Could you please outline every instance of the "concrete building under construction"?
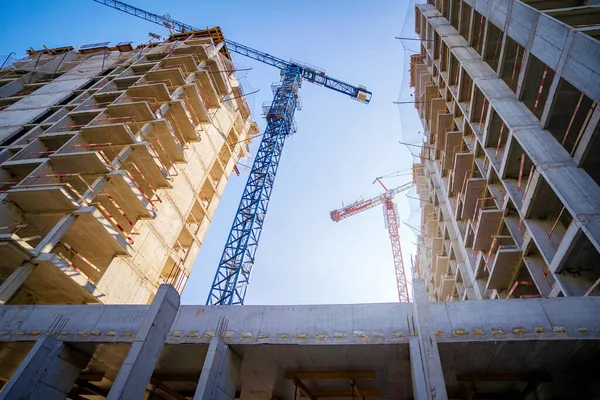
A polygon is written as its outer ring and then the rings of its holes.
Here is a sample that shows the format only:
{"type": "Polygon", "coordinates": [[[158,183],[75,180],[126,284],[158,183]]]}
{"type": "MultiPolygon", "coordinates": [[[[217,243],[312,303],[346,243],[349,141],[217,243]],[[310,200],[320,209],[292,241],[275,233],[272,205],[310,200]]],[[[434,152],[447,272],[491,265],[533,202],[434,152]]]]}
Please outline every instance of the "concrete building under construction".
{"type": "Polygon", "coordinates": [[[246,156],[252,135],[258,133],[228,54],[209,37],[221,31],[217,28],[212,32],[201,32],[194,35],[172,35],[168,40],[151,42],[134,48],[129,42],[110,47],[105,42],[75,48],[69,47],[28,51],[28,57],[3,70],[0,79],[0,182],[0,304],[27,304],[148,303],[162,283],[172,284],[181,294],[225,186],[238,158],[246,156]]]}
{"type": "Polygon", "coordinates": [[[588,26],[599,14],[573,0],[528,1],[433,0],[416,8],[416,30],[423,40],[422,53],[412,57],[411,78],[427,139],[413,173],[424,208],[420,250],[410,303],[300,306],[181,306],[179,294],[186,279],[174,277],[188,269],[236,159],[245,155],[247,140],[256,132],[223,45],[216,46],[200,32],[191,32],[145,47],[93,45],[79,49],[46,49],[15,65],[0,91],[7,106],[0,116],[4,136],[2,238],[4,282],[1,287],[0,328],[0,400],[17,399],[288,400],[296,399],[489,400],[559,400],[600,398],[600,387],[594,367],[600,354],[600,306],[596,224],[600,194],[593,165],[598,81],[597,42],[588,26]],[[572,8],[541,12],[546,6],[572,8]],[[78,304],[132,302],[151,304],[78,304]]]}
{"type": "Polygon", "coordinates": [[[436,0],[416,7],[415,31],[422,40],[421,52],[411,58],[410,81],[415,90],[415,106],[422,121],[426,138],[418,163],[414,165],[414,180],[417,184],[422,210],[418,273],[426,280],[430,299],[440,301],[478,299],[591,296],[600,294],[600,180],[599,129],[600,111],[596,106],[600,96],[600,44],[598,40],[599,6],[587,1],[512,1],[436,0]]]}

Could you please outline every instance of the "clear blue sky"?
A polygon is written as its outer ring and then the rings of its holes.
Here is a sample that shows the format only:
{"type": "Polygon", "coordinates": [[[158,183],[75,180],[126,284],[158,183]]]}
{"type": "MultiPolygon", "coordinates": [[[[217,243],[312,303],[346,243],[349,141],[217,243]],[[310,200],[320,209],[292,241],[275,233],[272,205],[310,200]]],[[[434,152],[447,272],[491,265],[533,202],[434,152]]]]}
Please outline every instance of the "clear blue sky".
{"type": "MultiPolygon", "coordinates": [[[[373,93],[372,104],[364,105],[338,93],[305,82],[300,92],[304,109],[297,113],[298,132],[286,142],[245,304],[300,304],[394,302],[397,296],[390,244],[379,207],[336,224],[329,219],[329,211],[354,200],[369,186],[375,177],[411,167],[410,153],[400,143],[400,121],[397,106],[392,103],[398,98],[405,52],[395,37],[401,33],[409,1],[388,0],[226,1],[213,2],[173,0],[129,0],[130,4],[200,27],[219,25],[230,39],[286,59],[292,58],[321,67],[331,76],[353,84],[365,84],[373,93]]],[[[98,42],[148,41],[148,31],[166,35],[166,29],[87,0],[35,1],[4,1],[2,14],[0,55],[14,51],[21,57],[27,47],[79,45],[98,42]]],[[[243,174],[230,180],[184,293],[183,303],[204,304],[247,177],[243,174]]],[[[234,61],[238,67],[252,67],[246,78],[251,86],[261,91],[249,99],[261,131],[266,125],[260,115],[262,103],[271,101],[270,84],[279,80],[278,70],[234,54],[234,61]]],[[[402,227],[404,258],[409,268],[409,257],[414,251],[410,229],[402,227]]],[[[402,218],[408,217],[408,201],[401,195],[396,198],[402,218]]],[[[386,181],[390,187],[410,180],[409,176],[386,181]]],[[[365,196],[373,196],[382,192],[372,185],[365,196]]],[[[410,123],[408,129],[421,130],[420,125],[410,123]]],[[[251,147],[253,155],[258,143],[251,147]]]]}

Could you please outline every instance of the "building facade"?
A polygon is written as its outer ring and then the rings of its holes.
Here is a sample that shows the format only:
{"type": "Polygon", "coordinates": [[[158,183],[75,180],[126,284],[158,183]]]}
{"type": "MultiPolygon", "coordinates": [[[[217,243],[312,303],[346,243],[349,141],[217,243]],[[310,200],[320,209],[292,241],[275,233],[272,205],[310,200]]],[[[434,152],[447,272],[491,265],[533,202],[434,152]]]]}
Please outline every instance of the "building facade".
{"type": "Polygon", "coordinates": [[[599,130],[600,110],[596,106],[600,96],[600,43],[597,39],[600,7],[587,1],[528,1],[437,0],[416,6],[415,31],[422,40],[421,53],[411,59],[411,81],[415,90],[415,106],[422,121],[426,138],[418,163],[414,164],[414,178],[422,205],[422,219],[417,273],[425,279],[430,300],[444,301],[474,299],[591,296],[600,294],[600,175],[599,130]]]}
{"type": "Polygon", "coordinates": [[[77,50],[72,47],[28,51],[28,57],[1,71],[0,84],[0,170],[1,178],[0,208],[0,304],[25,304],[146,303],[151,301],[161,283],[172,284],[181,294],[226,184],[239,158],[246,156],[252,135],[258,133],[226,49],[212,41],[211,34],[221,30],[215,29],[177,35],[134,47],[129,42],[110,47],[107,42],[83,46],[77,50]]]}

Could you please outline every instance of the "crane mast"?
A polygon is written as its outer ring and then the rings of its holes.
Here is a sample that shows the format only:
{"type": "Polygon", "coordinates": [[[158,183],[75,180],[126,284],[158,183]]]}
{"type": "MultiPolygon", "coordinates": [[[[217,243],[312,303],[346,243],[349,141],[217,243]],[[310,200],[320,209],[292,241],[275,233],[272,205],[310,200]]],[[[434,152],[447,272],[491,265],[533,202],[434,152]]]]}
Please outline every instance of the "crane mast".
{"type": "Polygon", "coordinates": [[[398,222],[397,208],[393,200],[394,196],[399,193],[409,190],[414,184],[408,183],[393,189],[388,190],[378,177],[375,181],[379,182],[386,192],[369,200],[359,200],[345,207],[330,212],[331,219],[336,222],[372,208],[379,205],[383,205],[385,224],[388,231],[391,244],[399,301],[402,302],[410,302],[410,299],[401,247],[398,222]]]}
{"type": "MultiPolygon", "coordinates": [[[[207,301],[207,305],[228,305],[243,304],[255,259],[257,249],[284,144],[287,137],[295,132],[294,125],[294,116],[298,103],[298,91],[303,80],[319,85],[346,95],[360,102],[369,103],[372,94],[363,86],[354,86],[326,75],[325,72],[297,62],[290,62],[263,52],[221,37],[220,30],[215,28],[220,33],[215,39],[215,46],[223,42],[228,51],[234,52],[275,67],[281,71],[281,84],[275,88],[273,103],[265,110],[267,125],[256,155],[212,284],[207,301]]],[[[199,30],[190,25],[175,20],[166,15],[155,14],[116,0],[93,0],[99,3],[165,27],[172,31],[193,34],[199,30]]]]}

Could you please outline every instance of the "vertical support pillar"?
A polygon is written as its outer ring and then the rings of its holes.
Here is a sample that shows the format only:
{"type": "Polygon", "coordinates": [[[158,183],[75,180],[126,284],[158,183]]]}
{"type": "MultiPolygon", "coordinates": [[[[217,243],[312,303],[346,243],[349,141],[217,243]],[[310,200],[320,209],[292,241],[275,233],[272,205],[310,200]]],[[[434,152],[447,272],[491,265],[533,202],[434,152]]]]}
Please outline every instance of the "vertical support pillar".
{"type": "Polygon", "coordinates": [[[413,398],[416,400],[428,400],[428,395],[424,373],[422,356],[418,339],[416,337],[410,339],[409,343],[410,353],[411,372],[413,392],[413,398]]]}
{"type": "Polygon", "coordinates": [[[79,352],[63,342],[51,336],[45,336],[39,338],[13,376],[0,393],[0,400],[17,399],[32,399],[62,400],[67,397],[81,370],[85,368],[90,360],[90,356],[79,352]]]}
{"type": "Polygon", "coordinates": [[[174,321],[179,307],[180,299],[176,290],[170,285],[161,285],[141,325],[138,333],[117,375],[107,398],[109,400],[142,399],[155,367],[156,363],[161,352],[167,335],[174,321]]]}
{"type": "Polygon", "coordinates": [[[206,356],[193,400],[229,400],[234,399],[237,385],[241,371],[242,359],[236,354],[218,337],[213,337],[209,345],[208,351],[206,356]]]}
{"type": "MultiPolygon", "coordinates": [[[[422,368],[424,372],[424,376],[425,386],[427,390],[427,400],[448,400],[439,352],[433,331],[432,320],[424,282],[422,278],[413,279],[414,303],[416,321],[416,325],[421,356],[422,368]]],[[[411,365],[419,366],[411,361],[411,365]]],[[[411,346],[411,360],[413,355],[411,346]]]]}

